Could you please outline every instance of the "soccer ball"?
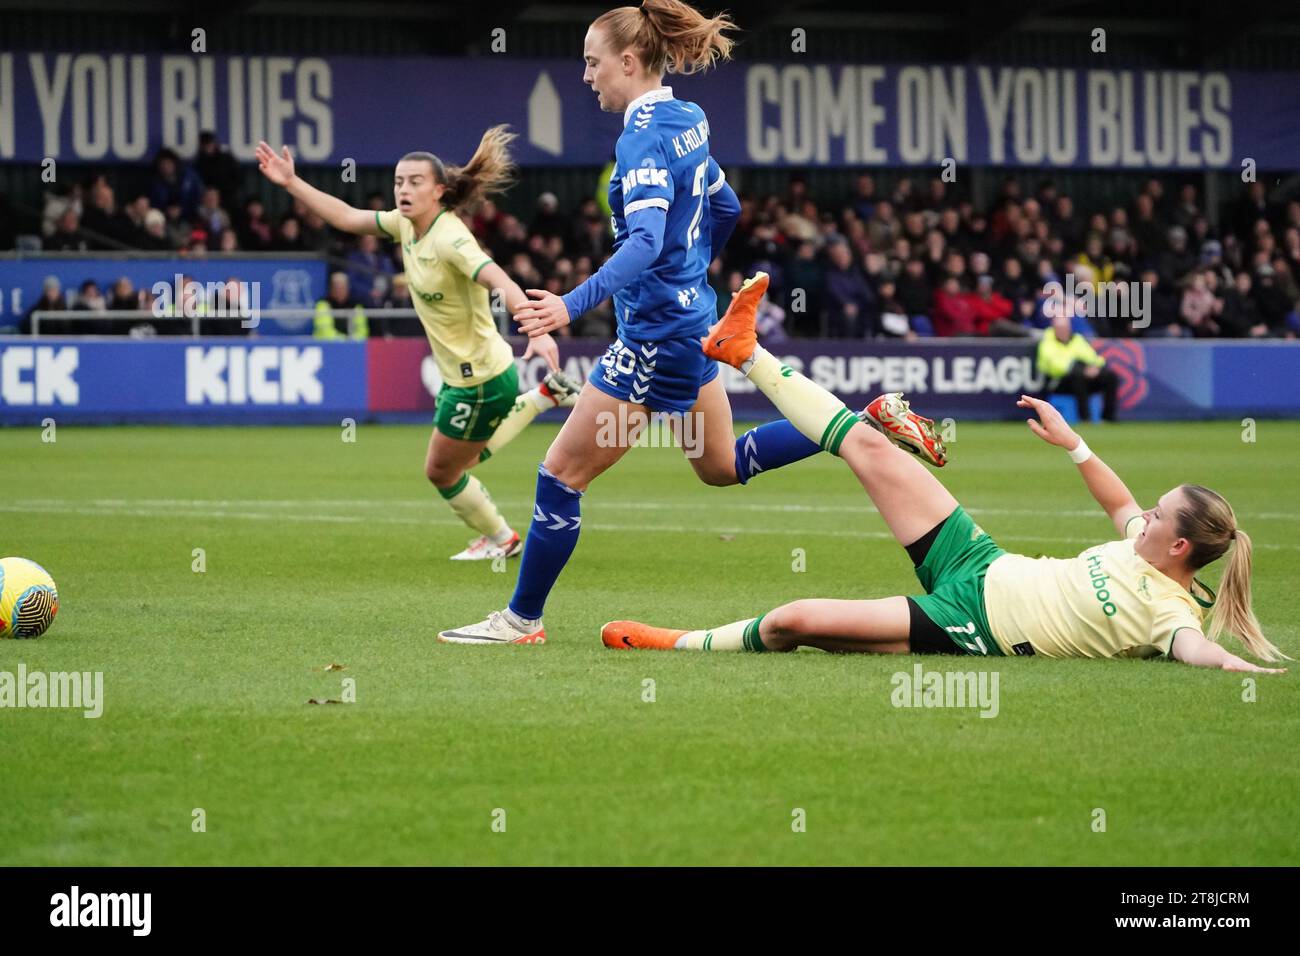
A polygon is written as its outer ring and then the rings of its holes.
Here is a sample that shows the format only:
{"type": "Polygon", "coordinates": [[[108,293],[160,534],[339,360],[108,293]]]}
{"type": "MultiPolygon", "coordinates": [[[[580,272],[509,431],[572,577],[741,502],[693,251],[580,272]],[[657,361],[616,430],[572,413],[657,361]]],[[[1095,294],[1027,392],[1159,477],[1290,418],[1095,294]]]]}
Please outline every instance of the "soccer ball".
{"type": "Polygon", "coordinates": [[[45,569],[30,560],[18,557],[0,557],[0,638],[26,639],[39,637],[50,627],[58,611],[58,596],[55,582],[45,569]]]}

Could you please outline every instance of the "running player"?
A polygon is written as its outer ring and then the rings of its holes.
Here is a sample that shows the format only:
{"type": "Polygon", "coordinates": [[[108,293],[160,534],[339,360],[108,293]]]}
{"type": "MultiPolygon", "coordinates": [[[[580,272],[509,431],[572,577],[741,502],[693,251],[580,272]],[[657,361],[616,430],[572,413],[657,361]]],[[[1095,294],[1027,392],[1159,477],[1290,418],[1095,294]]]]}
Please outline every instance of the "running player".
{"type": "MultiPolygon", "coordinates": [[[[1153,508],[1143,510],[1117,475],[1093,453],[1050,404],[1024,395],[1017,404],[1038,414],[1027,421],[1035,436],[1068,450],[1090,492],[1115,525],[1121,539],[1091,547],[1073,559],[1034,558],[1004,552],[969,516],[936,478],[851,414],[833,395],[781,363],[756,343],[753,299],[731,308],[704,343],[705,352],[740,369],[795,425],[849,465],[913,563],[926,595],[868,600],[801,599],[757,617],[701,631],[669,630],[626,621],[608,623],[601,632],[604,645],[614,648],[786,651],[805,645],[838,652],[970,654],[979,656],[1038,655],[1049,657],[1168,657],[1194,665],[1237,671],[1281,673],[1243,660],[1216,643],[1221,632],[1235,635],[1252,655],[1267,662],[1286,658],[1263,634],[1250,605],[1251,542],[1223,497],[1198,485],[1181,485],[1163,494],[1153,508]],[[1218,599],[1194,574],[1226,553],[1228,557],[1218,599]],[[1208,630],[1202,624],[1204,609],[1215,607],[1208,630]]],[[[876,416],[886,429],[923,441],[931,427],[894,394],[877,401],[885,407],[876,416]]]]}
{"type": "Polygon", "coordinates": [[[524,360],[539,354],[552,369],[541,385],[521,395],[511,345],[498,333],[489,305],[489,289],[499,294],[512,311],[527,301],[521,289],[480,247],[456,211],[472,209],[484,196],[502,191],[511,183],[513,168],[507,147],[515,136],[499,125],[486,131],[473,157],[464,167],[448,166],[430,152],[410,152],[398,162],[394,175],[395,210],[377,212],[355,208],[297,178],[287,146],[278,155],[263,141],[255,150],[262,173],[335,228],[345,232],[380,236],[399,243],[414,307],[423,324],[443,383],[438,395],[435,421],[426,456],[425,474],[458,517],[480,536],[451,560],[479,560],[515,556],[523,550],[522,537],[508,525],[483,486],[467,469],[492,455],[521,432],[541,411],[575,403],[578,389],[558,370],[558,349],[550,335],[530,339],[524,360]]]}
{"type": "MultiPolygon", "coordinates": [[[[528,289],[531,301],[514,315],[529,336],[552,332],[612,295],[618,332],[539,469],[535,509],[515,592],[508,606],[479,623],[439,633],[440,641],[472,644],[520,644],[545,642],[542,615],[545,601],[575,547],[581,522],[580,499],[591,482],[623,457],[652,411],[678,416],[689,413],[698,440],[687,455],[698,477],[709,485],[731,485],[814,454],[820,449],[787,421],[771,422],[735,438],[730,406],[715,363],[701,351],[700,338],[716,320],[716,298],[707,281],[708,264],[725,243],[739,215],[739,202],[709,150],[709,123],[698,105],[677,99],[662,82],[666,71],[691,74],[729,57],[733,42],[724,33],[735,27],[725,15],[709,19],[679,0],[645,0],[640,7],[619,7],[594,20],[584,42],[585,81],[598,96],[601,110],[621,113],[625,124],[615,149],[616,165],[608,187],[615,234],[615,254],[587,281],[563,297],[528,289]],[[627,433],[609,441],[610,423],[628,423],[627,433]]],[[[934,445],[927,456],[941,465],[942,446],[934,445]]]]}

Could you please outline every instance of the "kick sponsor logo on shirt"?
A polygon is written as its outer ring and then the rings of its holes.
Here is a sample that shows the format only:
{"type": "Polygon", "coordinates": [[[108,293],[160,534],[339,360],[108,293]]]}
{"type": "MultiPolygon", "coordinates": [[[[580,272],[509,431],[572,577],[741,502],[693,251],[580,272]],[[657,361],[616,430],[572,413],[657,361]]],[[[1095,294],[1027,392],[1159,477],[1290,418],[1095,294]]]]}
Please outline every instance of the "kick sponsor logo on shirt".
{"type": "Polygon", "coordinates": [[[628,193],[638,185],[650,187],[668,188],[668,170],[656,168],[652,159],[646,159],[642,165],[630,171],[622,177],[621,182],[624,193],[628,193]]]}

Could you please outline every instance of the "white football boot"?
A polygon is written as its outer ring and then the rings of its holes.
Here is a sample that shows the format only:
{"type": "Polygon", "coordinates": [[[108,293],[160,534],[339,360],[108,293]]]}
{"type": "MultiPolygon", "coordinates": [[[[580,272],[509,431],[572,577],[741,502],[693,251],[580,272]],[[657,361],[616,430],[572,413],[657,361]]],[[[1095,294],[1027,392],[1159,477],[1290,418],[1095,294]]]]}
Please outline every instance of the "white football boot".
{"type": "Polygon", "coordinates": [[[438,640],[445,643],[470,644],[542,644],[546,642],[545,632],[539,619],[534,630],[518,626],[518,619],[508,611],[493,611],[485,621],[469,626],[441,632],[437,636],[438,640]]]}
{"type": "Polygon", "coordinates": [[[500,557],[510,558],[521,554],[524,546],[523,540],[517,532],[512,532],[512,538],[503,545],[495,545],[489,536],[483,536],[470,542],[464,550],[452,556],[449,560],[458,561],[469,561],[490,560],[500,557]]]}
{"type": "Polygon", "coordinates": [[[557,407],[573,407],[576,403],[581,387],[566,376],[563,372],[557,370],[551,372],[546,376],[541,384],[541,391],[554,402],[557,407]]]}

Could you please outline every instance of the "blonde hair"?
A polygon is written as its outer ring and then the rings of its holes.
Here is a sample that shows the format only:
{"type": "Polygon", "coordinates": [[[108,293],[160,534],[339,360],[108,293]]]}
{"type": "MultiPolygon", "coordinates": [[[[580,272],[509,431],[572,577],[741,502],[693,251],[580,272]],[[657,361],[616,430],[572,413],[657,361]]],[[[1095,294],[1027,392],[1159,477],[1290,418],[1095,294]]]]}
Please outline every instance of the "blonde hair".
{"type": "Polygon", "coordinates": [[[644,0],[640,7],[624,6],[605,12],[592,23],[593,28],[599,27],[605,34],[610,49],[619,52],[631,48],[650,74],[660,75],[666,72],[686,75],[707,69],[720,60],[729,60],[735,42],[723,32],[736,29],[734,22],[724,13],[710,19],[680,0],[644,0]]]}
{"type": "Polygon", "coordinates": [[[400,161],[412,160],[428,162],[432,168],[436,182],[446,187],[441,201],[444,208],[471,210],[489,195],[502,193],[514,183],[515,166],[508,149],[509,144],[518,137],[503,124],[486,129],[474,154],[464,166],[447,166],[434,154],[422,151],[408,152],[400,161]]]}
{"type": "Polygon", "coordinates": [[[1255,657],[1267,661],[1290,659],[1265,637],[1251,606],[1252,541],[1237,525],[1235,514],[1226,499],[1210,489],[1197,485],[1181,485],[1186,504],[1176,512],[1177,534],[1192,543],[1188,563],[1195,571],[1229,553],[1206,635],[1209,640],[1216,641],[1223,632],[1235,635],[1255,657]]]}

